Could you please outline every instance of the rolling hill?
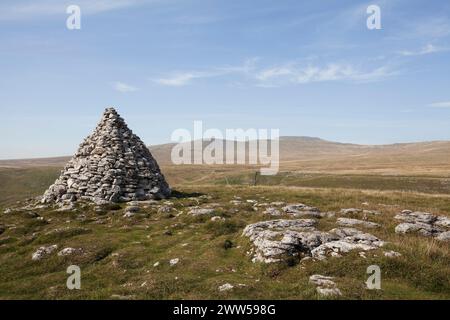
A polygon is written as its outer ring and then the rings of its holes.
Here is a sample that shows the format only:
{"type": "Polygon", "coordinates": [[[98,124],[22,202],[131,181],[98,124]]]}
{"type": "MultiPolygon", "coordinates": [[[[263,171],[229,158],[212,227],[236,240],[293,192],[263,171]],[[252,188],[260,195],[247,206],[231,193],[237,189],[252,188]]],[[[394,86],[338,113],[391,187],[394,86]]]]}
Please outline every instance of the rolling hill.
{"type": "MultiPolygon", "coordinates": [[[[391,175],[429,175],[450,176],[450,141],[438,141],[411,143],[403,143],[387,145],[361,145],[328,141],[319,138],[305,137],[280,137],[280,156],[281,170],[286,171],[318,172],[347,174],[356,173],[391,175]]],[[[68,161],[69,157],[56,157],[50,158],[9,160],[0,160],[0,168],[20,168],[49,166],[54,167],[61,167],[68,161]]],[[[165,167],[173,165],[170,159],[171,151],[175,144],[169,143],[154,146],[150,146],[150,150],[161,166],[165,167]]],[[[203,141],[203,147],[210,143],[203,141]]]]}

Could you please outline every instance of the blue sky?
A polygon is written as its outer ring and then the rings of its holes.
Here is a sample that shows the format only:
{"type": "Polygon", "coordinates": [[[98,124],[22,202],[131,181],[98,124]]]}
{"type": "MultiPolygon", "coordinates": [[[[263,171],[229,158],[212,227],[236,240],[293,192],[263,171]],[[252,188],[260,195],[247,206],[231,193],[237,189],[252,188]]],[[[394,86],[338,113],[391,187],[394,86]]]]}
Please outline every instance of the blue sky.
{"type": "Polygon", "coordinates": [[[374,144],[450,139],[450,2],[433,0],[340,1],[196,0],[1,0],[0,8],[0,109],[2,120],[0,128],[0,159],[68,155],[72,154],[84,137],[92,131],[106,106],[115,106],[131,127],[148,145],[170,142],[171,133],[178,128],[193,129],[193,120],[202,120],[205,128],[280,128],[280,135],[315,136],[334,141],[374,144]],[[381,7],[382,30],[368,30],[366,9],[371,3],[381,7]],[[66,8],[71,3],[81,7],[81,30],[68,30],[66,8]]]}

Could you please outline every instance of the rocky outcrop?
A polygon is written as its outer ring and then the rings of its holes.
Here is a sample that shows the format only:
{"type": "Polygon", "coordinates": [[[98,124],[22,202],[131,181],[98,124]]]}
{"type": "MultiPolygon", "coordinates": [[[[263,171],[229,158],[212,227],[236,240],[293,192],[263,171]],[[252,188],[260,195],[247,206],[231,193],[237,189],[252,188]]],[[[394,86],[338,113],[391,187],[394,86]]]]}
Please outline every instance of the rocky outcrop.
{"type": "Polygon", "coordinates": [[[304,204],[291,204],[282,208],[282,209],[285,213],[290,215],[296,217],[306,216],[321,217],[319,208],[309,206],[304,204]]]}
{"type": "Polygon", "coordinates": [[[363,251],[372,250],[384,245],[384,242],[372,235],[352,228],[336,228],[326,232],[317,230],[315,226],[317,222],[315,219],[303,219],[289,220],[280,219],[276,220],[264,221],[248,225],[243,232],[243,236],[249,237],[253,244],[254,248],[247,253],[252,256],[252,262],[263,262],[268,263],[280,261],[285,256],[298,256],[299,258],[310,257],[320,260],[324,259],[329,256],[339,256],[352,250],[359,250],[363,251]]]}
{"type": "Polygon", "coordinates": [[[74,156],[63,169],[60,176],[55,182],[45,193],[42,199],[42,203],[83,200],[92,201],[98,204],[110,202],[126,202],[134,200],[145,200],[157,198],[164,198],[170,195],[171,191],[155,160],[143,142],[127,126],[125,122],[112,107],[105,110],[101,120],[93,133],[84,140],[74,156]]]}
{"type": "Polygon", "coordinates": [[[321,212],[318,208],[299,203],[300,204],[289,204],[281,208],[281,210],[274,206],[279,205],[284,205],[284,202],[273,202],[266,205],[271,205],[262,213],[272,216],[277,216],[286,215],[298,218],[303,217],[316,217],[314,218],[330,217],[334,216],[334,212],[321,212]]]}
{"type": "Polygon", "coordinates": [[[401,213],[395,216],[395,219],[405,221],[397,225],[394,232],[401,234],[414,233],[429,237],[434,237],[439,240],[444,241],[450,241],[450,231],[448,230],[450,227],[450,218],[444,216],[440,216],[434,215],[430,213],[424,212],[413,212],[409,210],[403,210],[401,213]]]}
{"type": "Polygon", "coordinates": [[[342,295],[341,291],[337,288],[336,283],[332,280],[334,280],[334,277],[325,276],[316,274],[311,276],[310,275],[309,282],[312,284],[316,285],[316,290],[318,294],[326,297],[335,296],[340,296],[342,295]]]}
{"type": "Polygon", "coordinates": [[[37,251],[32,254],[32,260],[37,261],[38,261],[49,255],[55,251],[58,247],[57,245],[51,245],[49,246],[43,246],[39,248],[38,249],[37,251]]]}
{"type": "Polygon", "coordinates": [[[376,223],[373,222],[356,219],[346,218],[338,218],[337,220],[337,224],[341,226],[346,226],[350,227],[357,226],[362,226],[368,228],[373,228],[380,227],[380,225],[376,223]]]}

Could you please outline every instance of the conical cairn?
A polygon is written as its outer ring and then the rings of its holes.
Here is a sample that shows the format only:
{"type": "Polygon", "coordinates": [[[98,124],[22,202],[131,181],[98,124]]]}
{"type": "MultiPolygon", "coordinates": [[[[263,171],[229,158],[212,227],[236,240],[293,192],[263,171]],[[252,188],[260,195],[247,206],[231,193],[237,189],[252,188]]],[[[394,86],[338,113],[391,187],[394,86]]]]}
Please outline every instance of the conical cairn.
{"type": "Polygon", "coordinates": [[[55,182],[44,194],[42,202],[46,203],[81,200],[92,201],[98,204],[110,202],[125,202],[135,200],[142,200],[166,198],[170,195],[171,191],[157,163],[141,139],[132,132],[114,108],[107,108],[101,120],[93,133],[84,140],[77,152],[61,172],[60,176],[55,182]]]}

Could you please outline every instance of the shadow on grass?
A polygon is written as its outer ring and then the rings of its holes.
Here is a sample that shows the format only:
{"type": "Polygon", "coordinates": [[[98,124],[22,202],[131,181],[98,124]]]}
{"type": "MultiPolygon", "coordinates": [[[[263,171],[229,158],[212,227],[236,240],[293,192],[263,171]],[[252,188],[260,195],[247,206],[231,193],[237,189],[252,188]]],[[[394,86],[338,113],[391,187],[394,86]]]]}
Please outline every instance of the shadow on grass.
{"type": "Polygon", "coordinates": [[[175,190],[172,190],[171,197],[179,199],[186,198],[199,197],[204,195],[203,193],[193,192],[191,193],[187,192],[183,192],[175,190]]]}

